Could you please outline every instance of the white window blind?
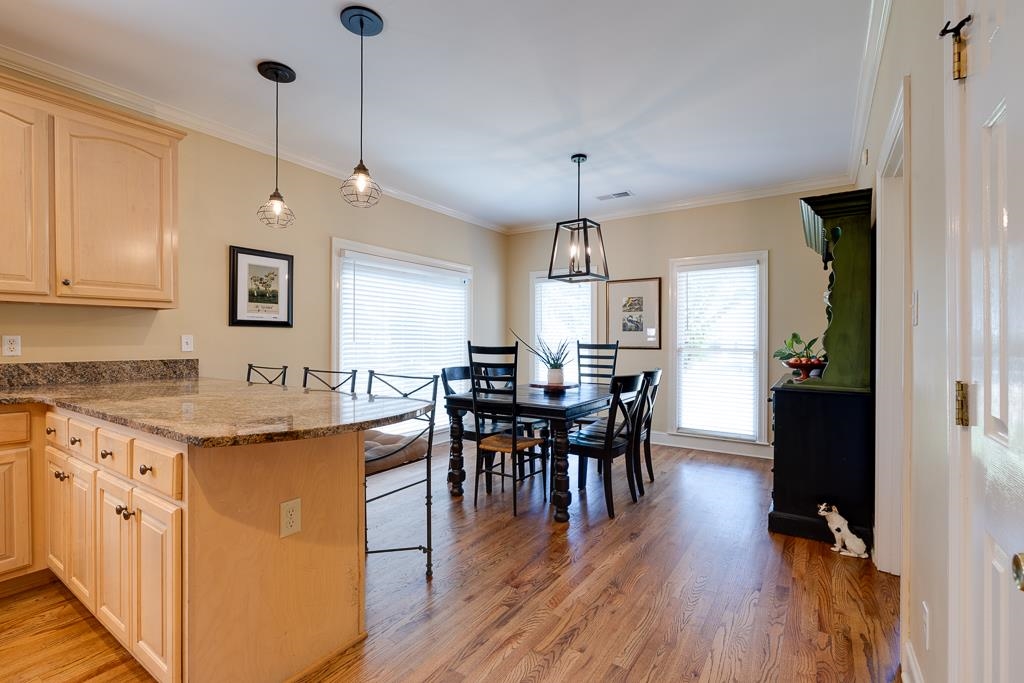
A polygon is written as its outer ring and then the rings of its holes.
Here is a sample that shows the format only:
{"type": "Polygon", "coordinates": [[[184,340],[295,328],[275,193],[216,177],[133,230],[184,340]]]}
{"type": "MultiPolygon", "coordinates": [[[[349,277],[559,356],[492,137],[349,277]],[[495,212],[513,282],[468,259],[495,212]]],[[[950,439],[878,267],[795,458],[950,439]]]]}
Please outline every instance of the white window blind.
{"type": "Polygon", "coordinates": [[[762,259],[721,258],[681,259],[675,268],[676,311],[677,431],[691,434],[757,441],[762,440],[762,359],[764,355],[762,327],[764,319],[762,259]]]}
{"type": "Polygon", "coordinates": [[[383,373],[425,375],[440,374],[442,367],[466,364],[469,317],[469,273],[345,250],[341,255],[339,306],[338,369],[359,369],[360,392],[365,390],[366,371],[372,369],[383,373]]]}
{"type": "MultiPolygon", "coordinates": [[[[577,383],[578,375],[576,342],[590,343],[592,339],[593,321],[593,286],[589,283],[571,283],[547,279],[547,272],[533,276],[533,324],[534,338],[529,340],[532,346],[538,337],[553,347],[563,340],[568,340],[570,344],[570,362],[564,369],[564,382],[577,383]]],[[[546,367],[533,355],[533,378],[544,381],[546,377],[546,367]]]]}

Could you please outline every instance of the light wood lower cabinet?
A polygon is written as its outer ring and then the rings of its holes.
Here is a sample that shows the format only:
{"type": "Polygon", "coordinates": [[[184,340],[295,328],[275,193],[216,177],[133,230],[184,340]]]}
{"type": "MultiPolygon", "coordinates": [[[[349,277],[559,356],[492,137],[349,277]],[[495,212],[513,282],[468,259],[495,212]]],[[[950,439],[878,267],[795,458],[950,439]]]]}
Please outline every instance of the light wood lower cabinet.
{"type": "Polygon", "coordinates": [[[46,447],[46,456],[45,488],[46,492],[46,542],[47,564],[58,578],[67,584],[67,572],[69,549],[69,528],[70,487],[65,485],[68,478],[68,457],[52,447],[46,447]]]}
{"type": "Polygon", "coordinates": [[[131,520],[124,518],[125,513],[131,511],[133,486],[105,472],[99,472],[97,476],[96,533],[96,560],[97,564],[96,617],[126,648],[131,649],[131,574],[132,562],[131,539],[131,520]]]}
{"type": "Polygon", "coordinates": [[[29,565],[32,561],[31,545],[30,460],[30,448],[26,446],[0,450],[0,574],[29,565]]]}
{"type": "Polygon", "coordinates": [[[72,456],[68,461],[67,469],[71,477],[66,483],[70,489],[68,501],[68,526],[69,546],[66,576],[66,583],[84,605],[94,612],[96,603],[95,520],[96,482],[97,468],[72,456]]]}
{"type": "Polygon", "coordinates": [[[178,681],[181,676],[181,529],[182,509],[140,489],[135,489],[132,498],[135,515],[131,518],[133,587],[132,652],[159,681],[178,681]]]}

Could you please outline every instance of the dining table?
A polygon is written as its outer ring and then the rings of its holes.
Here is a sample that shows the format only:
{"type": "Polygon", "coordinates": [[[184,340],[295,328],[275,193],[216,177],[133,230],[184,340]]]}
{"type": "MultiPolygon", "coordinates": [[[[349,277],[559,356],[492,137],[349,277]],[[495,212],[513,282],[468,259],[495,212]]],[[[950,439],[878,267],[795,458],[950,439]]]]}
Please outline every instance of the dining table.
{"type": "MultiPolygon", "coordinates": [[[[569,432],[576,420],[607,408],[611,401],[612,395],[607,385],[595,384],[582,384],[570,387],[520,385],[516,390],[516,400],[519,417],[534,420],[544,420],[548,422],[552,443],[553,465],[553,491],[551,499],[555,509],[554,518],[555,522],[569,522],[568,509],[572,501],[569,485],[568,468],[569,432]]],[[[464,415],[473,408],[472,393],[467,391],[446,396],[445,405],[450,421],[450,455],[447,481],[450,494],[454,497],[463,496],[463,483],[466,478],[463,454],[464,415]]],[[[496,404],[507,403],[511,414],[511,398],[488,400],[488,409],[492,410],[496,404]]]]}

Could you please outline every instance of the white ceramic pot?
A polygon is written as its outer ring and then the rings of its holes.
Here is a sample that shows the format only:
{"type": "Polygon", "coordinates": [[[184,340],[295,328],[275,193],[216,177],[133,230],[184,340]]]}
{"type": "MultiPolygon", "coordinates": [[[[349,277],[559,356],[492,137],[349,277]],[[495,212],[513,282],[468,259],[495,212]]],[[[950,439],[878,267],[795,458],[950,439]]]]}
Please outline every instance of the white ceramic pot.
{"type": "Polygon", "coordinates": [[[562,385],[564,382],[564,374],[562,368],[547,368],[547,383],[550,385],[562,385]]]}

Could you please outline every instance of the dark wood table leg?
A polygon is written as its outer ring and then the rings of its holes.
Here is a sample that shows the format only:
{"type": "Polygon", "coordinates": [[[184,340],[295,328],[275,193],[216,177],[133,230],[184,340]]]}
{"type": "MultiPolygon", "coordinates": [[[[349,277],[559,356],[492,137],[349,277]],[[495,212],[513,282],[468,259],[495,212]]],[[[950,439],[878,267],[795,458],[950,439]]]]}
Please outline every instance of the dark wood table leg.
{"type": "Polygon", "coordinates": [[[449,469],[447,478],[450,495],[454,497],[463,496],[463,483],[466,477],[463,456],[463,435],[464,431],[461,411],[449,409],[448,413],[450,422],[450,446],[449,469]]]}
{"type": "Polygon", "coordinates": [[[568,433],[571,423],[563,421],[551,420],[551,427],[553,434],[553,486],[552,501],[555,506],[554,521],[559,522],[569,522],[568,508],[573,500],[569,488],[568,465],[568,433]]]}

